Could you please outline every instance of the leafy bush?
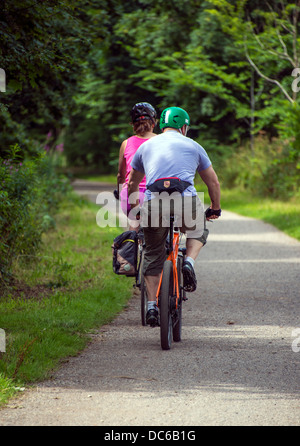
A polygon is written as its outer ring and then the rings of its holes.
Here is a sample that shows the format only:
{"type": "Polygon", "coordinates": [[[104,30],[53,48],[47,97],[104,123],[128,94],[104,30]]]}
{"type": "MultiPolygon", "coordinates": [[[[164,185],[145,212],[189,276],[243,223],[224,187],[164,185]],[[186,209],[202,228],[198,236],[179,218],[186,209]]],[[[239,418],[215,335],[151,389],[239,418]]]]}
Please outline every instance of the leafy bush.
{"type": "Polygon", "coordinates": [[[230,188],[241,187],[249,190],[259,196],[268,196],[272,198],[288,198],[293,196],[299,192],[300,180],[299,172],[300,166],[300,153],[298,149],[295,145],[295,141],[274,139],[271,141],[263,135],[256,138],[254,148],[250,149],[250,145],[245,147],[239,147],[232,153],[230,158],[225,159],[223,166],[220,170],[220,176],[224,187],[230,188]]]}
{"type": "Polygon", "coordinates": [[[19,146],[16,144],[9,149],[7,159],[0,158],[0,182],[1,188],[0,197],[0,290],[12,277],[12,262],[19,256],[33,256],[41,244],[41,235],[55,224],[53,217],[58,206],[62,194],[69,187],[65,179],[59,178],[52,158],[45,153],[37,152],[34,159],[23,159],[19,146]]]}

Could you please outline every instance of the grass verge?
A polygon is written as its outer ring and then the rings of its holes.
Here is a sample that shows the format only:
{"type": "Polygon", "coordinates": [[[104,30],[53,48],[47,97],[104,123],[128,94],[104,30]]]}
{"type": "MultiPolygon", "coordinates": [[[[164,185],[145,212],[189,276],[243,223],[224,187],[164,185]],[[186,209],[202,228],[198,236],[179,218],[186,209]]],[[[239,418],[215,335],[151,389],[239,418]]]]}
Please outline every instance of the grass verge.
{"type": "Polygon", "coordinates": [[[258,197],[251,194],[251,192],[239,189],[235,189],[231,190],[222,190],[222,208],[239,214],[245,216],[262,220],[273,225],[290,236],[300,241],[300,197],[296,195],[293,199],[282,201],[284,200],[277,200],[266,197],[258,197]]]}
{"type": "Polygon", "coordinates": [[[93,330],[110,321],[125,307],[132,294],[133,279],[113,275],[112,264],[111,245],[114,237],[123,230],[116,228],[99,228],[96,223],[96,215],[98,207],[79,198],[72,197],[63,204],[58,216],[56,229],[44,235],[42,249],[38,258],[33,258],[28,264],[28,258],[19,260],[15,268],[17,280],[13,288],[7,289],[0,299],[0,327],[5,331],[6,351],[0,354],[0,405],[32,383],[49,377],[53,371],[66,357],[76,355],[86,346],[90,339],[89,335],[93,330]]]}

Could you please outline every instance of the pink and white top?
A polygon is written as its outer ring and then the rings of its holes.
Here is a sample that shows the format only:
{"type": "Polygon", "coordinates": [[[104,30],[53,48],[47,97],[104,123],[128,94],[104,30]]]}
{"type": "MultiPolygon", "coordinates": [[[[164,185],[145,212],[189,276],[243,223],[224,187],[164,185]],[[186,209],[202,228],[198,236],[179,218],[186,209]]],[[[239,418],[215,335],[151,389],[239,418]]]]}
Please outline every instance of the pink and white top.
{"type": "MultiPolygon", "coordinates": [[[[132,159],[140,145],[149,139],[149,138],[145,139],[138,137],[134,135],[128,138],[124,153],[124,157],[126,160],[126,168],[125,183],[127,186],[130,171],[132,170],[131,163],[132,159]]],[[[140,187],[146,187],[146,177],[144,177],[139,186],[140,187]]]]}

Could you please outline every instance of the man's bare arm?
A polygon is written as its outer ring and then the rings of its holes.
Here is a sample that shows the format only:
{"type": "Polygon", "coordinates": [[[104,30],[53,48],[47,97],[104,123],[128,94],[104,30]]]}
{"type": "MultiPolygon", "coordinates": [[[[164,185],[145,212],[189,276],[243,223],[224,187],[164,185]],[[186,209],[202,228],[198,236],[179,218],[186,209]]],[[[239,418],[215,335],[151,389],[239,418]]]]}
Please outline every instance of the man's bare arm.
{"type": "Polygon", "coordinates": [[[211,201],[211,208],[215,210],[219,210],[221,206],[220,201],[220,183],[219,183],[217,175],[212,166],[211,166],[206,169],[200,172],[199,171],[200,176],[206,185],[208,189],[208,191],[211,201]]]}

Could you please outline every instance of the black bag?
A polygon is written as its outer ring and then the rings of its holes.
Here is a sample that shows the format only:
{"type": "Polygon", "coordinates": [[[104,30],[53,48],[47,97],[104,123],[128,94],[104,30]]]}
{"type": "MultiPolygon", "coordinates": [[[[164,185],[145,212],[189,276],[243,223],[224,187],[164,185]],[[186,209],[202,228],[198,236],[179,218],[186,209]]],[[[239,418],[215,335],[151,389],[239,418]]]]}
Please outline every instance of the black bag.
{"type": "Polygon", "coordinates": [[[135,276],[137,271],[137,231],[125,231],[125,232],[116,237],[112,246],[113,254],[113,272],[119,275],[135,276]]]}
{"type": "Polygon", "coordinates": [[[161,178],[157,180],[155,180],[155,182],[151,184],[146,186],[151,192],[157,192],[161,193],[161,192],[165,191],[170,195],[174,192],[178,192],[182,194],[187,187],[191,186],[191,183],[182,180],[176,177],[170,177],[168,178],[161,178]]]}

